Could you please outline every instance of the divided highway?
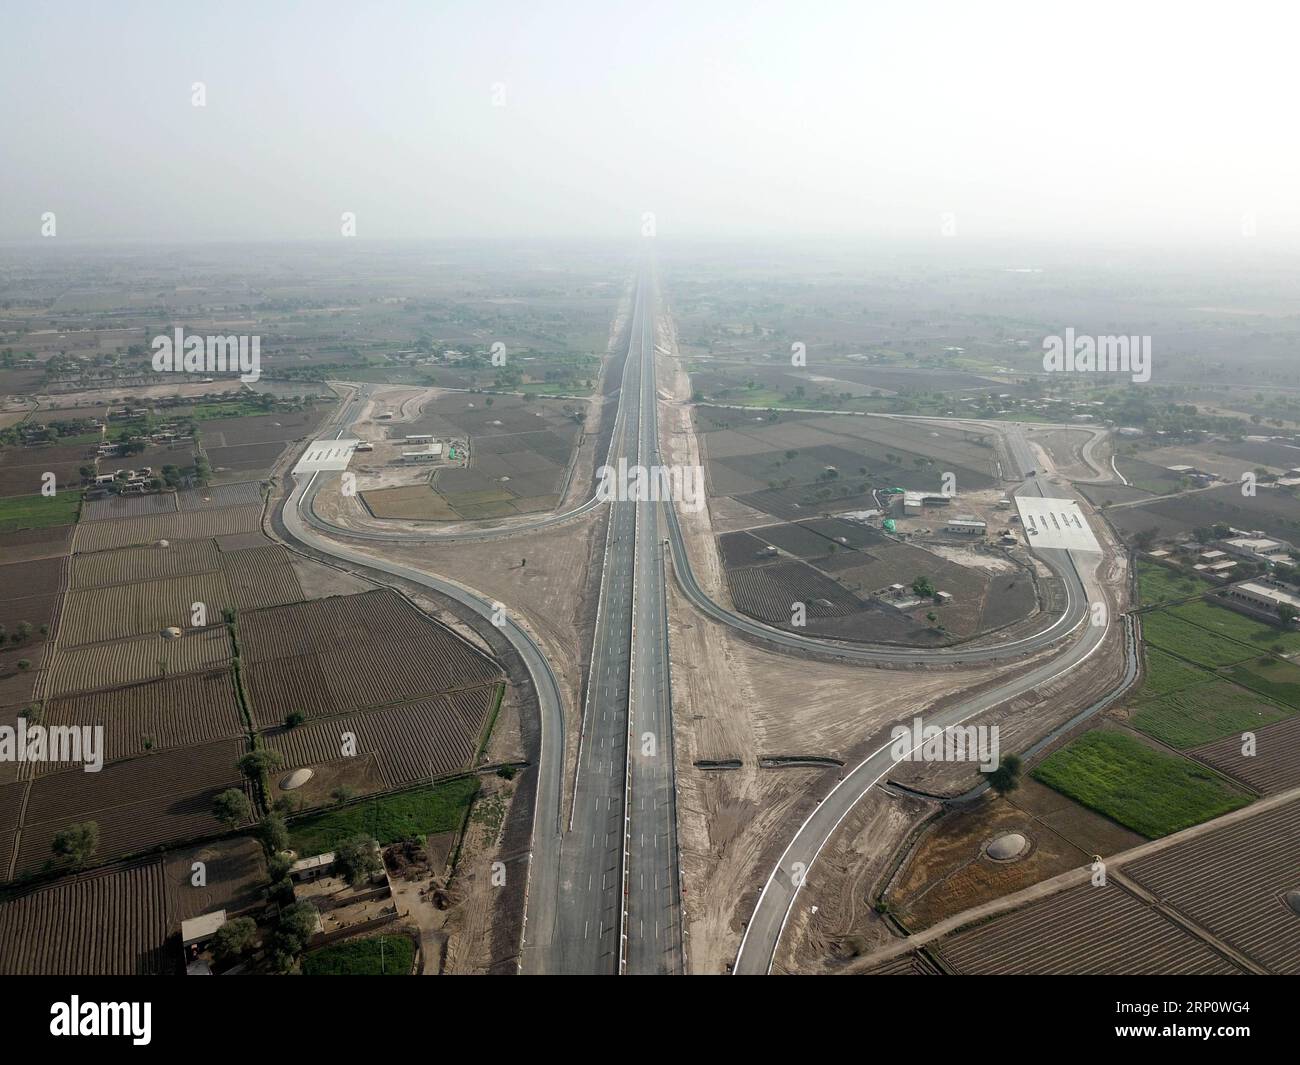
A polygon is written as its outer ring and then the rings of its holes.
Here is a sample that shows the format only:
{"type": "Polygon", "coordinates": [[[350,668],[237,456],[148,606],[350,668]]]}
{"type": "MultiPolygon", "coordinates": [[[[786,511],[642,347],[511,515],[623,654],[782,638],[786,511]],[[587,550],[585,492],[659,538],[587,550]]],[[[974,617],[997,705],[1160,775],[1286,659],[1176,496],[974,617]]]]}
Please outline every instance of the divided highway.
{"type": "MultiPolygon", "coordinates": [[[[525,972],[614,973],[682,972],[685,967],[677,846],[666,596],[666,554],[671,553],[673,572],[686,599],[705,615],[788,653],[806,653],[866,664],[972,664],[1016,659],[1049,646],[1081,627],[1088,610],[1087,589],[1069,551],[1037,551],[1036,555],[1062,580],[1065,610],[1032,635],[976,648],[914,649],[851,644],[788,633],[730,610],[709,597],[695,580],[675,508],[670,503],[612,501],[573,799],[567,826],[562,812],[564,718],[559,686],[540,647],[508,614],[504,631],[528,667],[542,707],[542,746],[523,964],[525,972]]],[[[742,943],[734,971],[766,973],[806,872],[851,806],[892,766],[887,745],[844,776],[798,832],[767,881],[742,943]]],[[[344,528],[318,516],[313,505],[321,484],[315,475],[296,488],[284,507],[284,522],[292,536],[320,551],[411,580],[451,596],[490,620],[494,604],[455,583],[372,558],[338,542],[431,542],[496,539],[558,524],[604,505],[596,496],[567,512],[513,526],[452,533],[344,528]]],[[[606,464],[660,465],[654,357],[655,296],[648,266],[639,273],[618,411],[606,464]]],[[[1070,669],[1096,651],[1107,629],[1090,627],[1065,653],[1018,680],[927,721],[944,726],[958,723],[1070,669]]],[[[1033,468],[1033,455],[1018,427],[1007,427],[1009,456],[1024,472],[1033,468]]],[[[338,423],[349,425],[370,392],[366,386],[345,406],[338,423]]],[[[1044,493],[1036,478],[1030,478],[1017,490],[1044,493]]]]}

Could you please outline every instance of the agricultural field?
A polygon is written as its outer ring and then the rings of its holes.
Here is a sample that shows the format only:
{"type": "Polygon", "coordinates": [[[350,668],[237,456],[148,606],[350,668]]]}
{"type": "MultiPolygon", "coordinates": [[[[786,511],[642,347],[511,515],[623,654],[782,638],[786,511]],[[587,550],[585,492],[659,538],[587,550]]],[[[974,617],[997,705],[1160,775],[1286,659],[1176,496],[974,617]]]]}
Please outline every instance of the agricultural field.
{"type": "Polygon", "coordinates": [[[393,592],[378,590],[351,596],[341,596],[240,614],[238,629],[251,712],[261,728],[281,724],[290,712],[299,711],[311,718],[404,701],[495,682],[501,677],[496,664],[449,630],[426,617],[393,592]]]}
{"type": "Polygon", "coordinates": [[[1143,636],[1149,644],[1203,666],[1214,668],[1233,665],[1244,661],[1259,653],[1250,647],[1214,633],[1172,614],[1166,609],[1143,615],[1142,621],[1143,636]]]}
{"type": "Polygon", "coordinates": [[[186,631],[180,638],[168,640],[157,634],[70,649],[60,649],[52,655],[47,678],[47,694],[52,697],[83,691],[131,684],[220,667],[230,663],[232,651],[229,635],[223,626],[213,626],[206,629],[186,631]]]}
{"type": "Polygon", "coordinates": [[[152,544],[162,539],[173,541],[218,537],[257,531],[261,525],[261,505],[244,505],[207,510],[158,514],[107,521],[89,522],[78,526],[74,539],[74,552],[91,552],[144,544],[152,544]]]}
{"type": "Polygon", "coordinates": [[[58,635],[60,647],[69,647],[161,631],[169,626],[184,629],[194,625],[193,604],[203,604],[207,616],[200,626],[220,623],[224,609],[252,609],[300,601],[302,592],[284,547],[268,542],[264,547],[221,552],[207,540],[192,545],[151,546],[74,556],[74,588],[66,597],[58,635]],[[176,569],[184,575],[143,580],[142,572],[176,569]],[[92,582],[109,580],[118,582],[94,586],[92,582]],[[195,571],[198,566],[212,566],[204,571],[195,571]]]}
{"type": "Polygon", "coordinates": [[[1148,645],[1143,648],[1146,670],[1145,678],[1141,691],[1143,697],[1160,697],[1214,681],[1214,674],[1157,650],[1148,645]]]}
{"type": "Polygon", "coordinates": [[[69,526],[77,522],[82,502],[80,490],[61,490],[55,496],[33,495],[16,495],[0,499],[0,534],[17,532],[25,530],[43,530],[50,527],[69,526]]]}
{"type": "Polygon", "coordinates": [[[186,747],[218,739],[243,736],[244,728],[230,668],[214,670],[50,700],[45,707],[45,721],[51,725],[102,726],[104,730],[104,760],[115,761],[173,747],[186,747]]]}
{"type": "Polygon", "coordinates": [[[283,754],[285,769],[373,756],[380,769],[386,790],[471,768],[499,690],[493,685],[475,689],[311,722],[291,728],[280,727],[264,734],[266,746],[283,754]],[[355,737],[355,755],[341,756],[341,737],[347,733],[355,737]]]}
{"type": "Polygon", "coordinates": [[[0,498],[36,495],[42,490],[46,473],[54,473],[58,493],[75,491],[81,485],[80,466],[93,463],[95,448],[93,444],[64,444],[30,447],[9,447],[0,449],[0,498]]]}
{"type": "Polygon", "coordinates": [[[1223,675],[1237,683],[1296,709],[1300,709],[1300,666],[1271,657],[1263,657],[1224,670],[1223,675]]]}
{"type": "Polygon", "coordinates": [[[1070,974],[1117,975],[1225,975],[1238,970],[1210,948],[1114,882],[1102,888],[1085,885],[1069,889],[978,926],[943,939],[932,949],[957,973],[987,975],[1047,975],[1070,974]]]}
{"type": "Polygon", "coordinates": [[[413,939],[409,935],[389,934],[347,941],[307,953],[302,960],[302,971],[304,976],[409,975],[413,967],[416,949],[413,939]]]}
{"type": "Polygon", "coordinates": [[[1243,497],[1239,485],[1229,484],[1204,491],[1166,499],[1158,499],[1148,504],[1111,510],[1108,516],[1119,532],[1127,538],[1154,529],[1157,539],[1167,540],[1190,534],[1197,529],[1222,522],[1239,528],[1263,530],[1267,536],[1293,541],[1300,537],[1300,499],[1286,490],[1260,487],[1255,497],[1243,497]]]}
{"type": "Polygon", "coordinates": [[[74,524],[65,524],[19,530],[0,531],[0,552],[7,563],[14,563],[69,554],[74,524]]]}
{"type": "Polygon", "coordinates": [[[142,495],[120,495],[87,501],[82,506],[81,521],[99,521],[146,516],[161,513],[175,513],[177,509],[175,492],[160,492],[142,495]]]}
{"type": "Polygon", "coordinates": [[[9,975],[156,975],[174,972],[176,965],[163,951],[168,932],[162,863],[156,860],[122,867],[93,871],[62,880],[0,903],[0,970],[9,975]]]}
{"type": "Polygon", "coordinates": [[[1226,736],[1236,735],[1240,747],[1240,732],[1256,730],[1290,716],[1295,709],[1280,706],[1230,682],[1212,679],[1208,682],[1183,691],[1139,702],[1130,722],[1133,727],[1177,749],[1194,748],[1226,736]]]}
{"type": "Polygon", "coordinates": [[[1196,596],[1209,590],[1209,586],[1196,578],[1176,573],[1166,567],[1139,559],[1137,569],[1140,602],[1143,607],[1155,606],[1196,596]]]}
{"type": "Polygon", "coordinates": [[[1282,653],[1300,652],[1300,633],[1260,621],[1207,600],[1168,607],[1168,613],[1243,644],[1254,646],[1261,650],[1272,649],[1282,653]]]}
{"type": "Polygon", "coordinates": [[[409,791],[368,799],[335,809],[291,820],[289,827],[291,847],[299,854],[314,855],[330,850],[341,841],[362,834],[372,837],[382,846],[405,839],[459,830],[479,790],[479,780],[472,775],[409,791]]]}
{"type": "Polygon", "coordinates": [[[1282,974],[1300,974],[1300,925],[1282,897],[1297,886],[1296,841],[1300,826],[1300,803],[1293,801],[1277,808],[1210,831],[1127,866],[1125,871],[1141,886],[1271,972],[1282,974]]]}
{"type": "Polygon", "coordinates": [[[1255,728],[1244,728],[1195,748],[1190,753],[1200,760],[1262,794],[1271,794],[1300,785],[1300,718],[1292,714],[1255,728]],[[1252,732],[1253,748],[1247,753],[1245,731],[1252,732]]]}
{"type": "Polygon", "coordinates": [[[1250,803],[1250,796],[1227,781],[1190,760],[1162,752],[1123,732],[1095,729],[1085,733],[1048,757],[1032,772],[1034,778],[1086,806],[1147,837],[1153,839],[1202,822],[1250,803]]]}
{"type": "Polygon", "coordinates": [[[88,773],[77,767],[40,776],[30,783],[17,855],[10,876],[25,876],[52,866],[51,842],[58,831],[75,822],[95,821],[99,827],[98,858],[122,857],[178,841],[219,834],[225,827],[212,813],[212,801],[221,790],[245,787],[236,763],[246,750],[244,739],[225,739],[201,745],[160,751],[106,765],[98,772],[88,773]]]}
{"type": "Polygon", "coordinates": [[[794,603],[806,604],[806,632],[843,639],[928,646],[950,643],[1030,615],[1038,604],[1033,580],[1023,571],[996,572],[959,564],[918,546],[894,541],[870,527],[838,519],[782,523],[719,536],[718,542],[733,600],[738,610],[769,623],[791,630],[794,603]],[[885,592],[892,583],[910,584],[922,575],[955,599],[942,607],[929,602],[901,611],[885,592]]]}

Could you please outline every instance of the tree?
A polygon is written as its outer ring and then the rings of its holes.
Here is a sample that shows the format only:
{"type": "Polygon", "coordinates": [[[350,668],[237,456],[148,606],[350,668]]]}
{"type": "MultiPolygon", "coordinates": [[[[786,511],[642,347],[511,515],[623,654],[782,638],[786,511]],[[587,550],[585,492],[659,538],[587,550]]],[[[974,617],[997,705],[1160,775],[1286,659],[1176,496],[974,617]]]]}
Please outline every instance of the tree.
{"type": "Polygon", "coordinates": [[[213,814],[231,829],[249,817],[251,813],[251,805],[245,793],[240,788],[229,788],[218,794],[213,801],[213,814]]]}
{"type": "Polygon", "coordinates": [[[257,926],[255,921],[248,917],[239,917],[229,920],[218,929],[213,939],[213,952],[219,962],[232,962],[249,951],[255,943],[257,934],[257,926]]]}
{"type": "Polygon", "coordinates": [[[292,953],[299,953],[314,933],[317,920],[317,912],[310,902],[300,901],[284,908],[281,912],[277,932],[283,938],[283,945],[296,944],[292,953]]]}
{"type": "Polygon", "coordinates": [[[1016,789],[1019,785],[1019,777],[1022,765],[1021,759],[1017,755],[1010,754],[1003,756],[997,769],[986,774],[990,786],[1000,795],[1004,795],[1016,789]]]}
{"type": "Polygon", "coordinates": [[[72,824],[55,834],[52,843],[52,850],[56,856],[66,858],[71,866],[79,867],[85,864],[96,852],[99,840],[99,828],[97,822],[89,821],[72,824]]]}
{"type": "Polygon", "coordinates": [[[284,722],[286,728],[292,729],[302,724],[306,721],[306,715],[300,710],[295,710],[286,715],[284,722]]]}
{"type": "Polygon", "coordinates": [[[359,835],[344,841],[334,848],[334,870],[353,886],[357,886],[365,882],[382,870],[382,864],[379,857],[377,843],[373,838],[363,835],[359,835]]]}
{"type": "Polygon", "coordinates": [[[911,587],[915,595],[924,598],[932,598],[936,595],[936,590],[931,580],[925,576],[918,576],[913,581],[911,587]]]}
{"type": "Polygon", "coordinates": [[[260,749],[249,753],[240,758],[237,765],[241,772],[251,780],[258,780],[262,773],[279,766],[283,763],[283,756],[277,751],[266,749],[260,749]]]}
{"type": "Polygon", "coordinates": [[[282,816],[277,813],[272,813],[266,817],[259,828],[259,836],[267,852],[272,854],[287,850],[289,846],[289,836],[287,826],[282,816]]]}
{"type": "Polygon", "coordinates": [[[1277,610],[1280,620],[1286,625],[1290,625],[1300,614],[1294,607],[1287,603],[1279,603],[1277,610]]]}

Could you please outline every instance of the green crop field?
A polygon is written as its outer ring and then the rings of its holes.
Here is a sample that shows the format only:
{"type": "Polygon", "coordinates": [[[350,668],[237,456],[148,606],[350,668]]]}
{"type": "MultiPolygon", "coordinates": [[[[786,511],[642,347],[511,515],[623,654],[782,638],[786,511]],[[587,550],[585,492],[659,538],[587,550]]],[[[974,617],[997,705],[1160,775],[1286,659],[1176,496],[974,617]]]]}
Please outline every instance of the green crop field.
{"type": "Polygon", "coordinates": [[[1256,729],[1289,716],[1293,712],[1234,684],[1224,681],[1217,681],[1140,703],[1131,722],[1134,727],[1172,746],[1183,749],[1194,747],[1233,733],[1256,729]]]}
{"type": "Polygon", "coordinates": [[[1199,579],[1179,574],[1163,566],[1140,560],[1137,565],[1137,573],[1141,606],[1150,606],[1182,599],[1199,594],[1206,590],[1205,584],[1199,579]]]}
{"type": "Polygon", "coordinates": [[[1214,668],[1234,664],[1255,656],[1258,652],[1253,648],[1222,636],[1162,610],[1142,616],[1143,637],[1151,644],[1202,665],[1214,668]]]}
{"type": "Polygon", "coordinates": [[[1249,804],[1251,798],[1221,777],[1186,758],[1157,751],[1135,738],[1121,733],[1097,729],[1086,733],[1046,759],[1031,775],[1040,782],[1149,838],[1158,838],[1249,804]]]}
{"type": "Polygon", "coordinates": [[[1300,632],[1291,631],[1259,621],[1207,601],[1201,601],[1170,607],[1168,612],[1205,629],[1261,649],[1279,646],[1288,653],[1300,650],[1300,632]]]}
{"type": "Polygon", "coordinates": [[[1224,675],[1239,684],[1300,710],[1300,666],[1270,657],[1241,664],[1224,671],[1224,675]]]}
{"type": "Polygon", "coordinates": [[[1144,649],[1146,673],[1139,697],[1143,698],[1164,696],[1192,687],[1209,683],[1215,679],[1214,674],[1184,662],[1147,645],[1144,649]]]}
{"type": "Polygon", "coordinates": [[[479,783],[476,777],[462,777],[439,784],[435,787],[389,795],[294,820],[289,826],[291,845],[299,855],[316,855],[330,850],[340,841],[356,835],[368,835],[385,845],[407,838],[455,830],[462,825],[466,812],[478,791],[479,783]]]}
{"type": "Polygon", "coordinates": [[[78,521],[82,492],[64,490],[51,497],[39,495],[29,496],[18,496],[0,499],[0,533],[70,524],[78,521]]]}
{"type": "Polygon", "coordinates": [[[328,975],[409,975],[412,969],[415,953],[415,945],[407,935],[383,935],[336,944],[307,954],[302,960],[302,973],[307,976],[328,975]]]}

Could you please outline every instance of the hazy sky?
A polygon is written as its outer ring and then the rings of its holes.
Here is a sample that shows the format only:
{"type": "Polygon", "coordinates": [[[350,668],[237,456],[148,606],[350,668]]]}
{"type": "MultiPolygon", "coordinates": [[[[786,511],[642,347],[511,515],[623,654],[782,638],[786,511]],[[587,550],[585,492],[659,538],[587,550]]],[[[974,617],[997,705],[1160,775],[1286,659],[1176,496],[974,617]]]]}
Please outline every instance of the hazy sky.
{"type": "Polygon", "coordinates": [[[1244,215],[1253,214],[1261,243],[1300,239],[1300,152],[1294,87],[1297,16],[1289,5],[1120,3],[716,2],[656,2],[298,3],[63,3],[7,3],[0,42],[0,240],[38,238],[42,211],[56,212],[59,239],[327,239],[339,236],[341,212],[356,212],[358,238],[637,234],[642,211],[654,211],[660,235],[896,232],[937,238],[949,211],[958,237],[1240,239],[1244,215]],[[191,106],[195,81],[206,83],[207,107],[191,106]]]}

